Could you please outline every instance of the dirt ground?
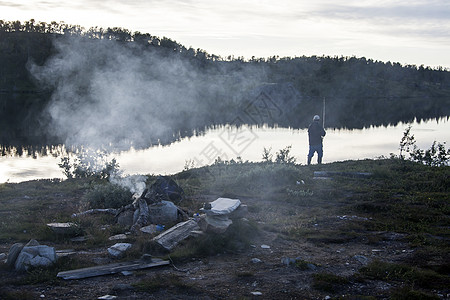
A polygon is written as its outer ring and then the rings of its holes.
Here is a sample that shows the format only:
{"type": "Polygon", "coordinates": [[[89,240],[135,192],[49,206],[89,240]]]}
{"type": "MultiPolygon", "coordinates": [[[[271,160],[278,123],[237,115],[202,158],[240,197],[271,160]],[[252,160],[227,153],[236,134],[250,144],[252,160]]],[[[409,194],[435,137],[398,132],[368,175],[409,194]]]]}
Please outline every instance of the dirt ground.
{"type": "MultiPolygon", "coordinates": [[[[299,212],[302,208],[295,208],[257,199],[247,198],[241,201],[249,206],[249,214],[245,217],[258,223],[259,233],[252,240],[250,247],[235,253],[225,253],[205,258],[196,258],[165,266],[136,271],[129,274],[116,274],[77,280],[59,280],[55,282],[30,285],[18,285],[10,282],[12,277],[19,278],[24,275],[2,269],[0,273],[0,281],[4,283],[1,290],[25,299],[95,299],[110,294],[120,299],[330,299],[334,298],[349,299],[359,299],[369,296],[379,299],[389,298],[389,291],[398,284],[375,280],[359,280],[355,276],[361,267],[376,259],[392,262],[408,262],[414,252],[403,240],[404,235],[392,232],[366,232],[344,242],[334,242],[315,240],[311,241],[307,238],[292,238],[272,226],[266,226],[268,218],[282,218],[287,215],[303,214],[308,212],[299,212]],[[321,273],[333,274],[352,279],[344,284],[334,283],[328,288],[314,286],[313,275],[321,273]],[[157,286],[145,291],[137,288],[134,284],[143,281],[158,282],[157,286]],[[288,265],[288,257],[309,263],[302,268],[292,263],[288,265]],[[375,236],[383,236],[374,243],[367,243],[368,238],[375,236]],[[250,209],[255,205],[262,209],[250,209]]],[[[365,220],[356,216],[340,216],[331,214],[325,215],[306,226],[319,232],[337,228],[348,222],[365,220]]],[[[106,247],[81,252],[76,254],[101,264],[109,263],[106,247]]],[[[0,244],[0,252],[8,253],[10,244],[0,244]]],[[[434,291],[438,298],[444,299],[449,297],[442,291],[434,291]]],[[[69,246],[62,244],[51,245],[60,251],[69,246]]],[[[199,203],[215,196],[204,196],[199,203]]]]}

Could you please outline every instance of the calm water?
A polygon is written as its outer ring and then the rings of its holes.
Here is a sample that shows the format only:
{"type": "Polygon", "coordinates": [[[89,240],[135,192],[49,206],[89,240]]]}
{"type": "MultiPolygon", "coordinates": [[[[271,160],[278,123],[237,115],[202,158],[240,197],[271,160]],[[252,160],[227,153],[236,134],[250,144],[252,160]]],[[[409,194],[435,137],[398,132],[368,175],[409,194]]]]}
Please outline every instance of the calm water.
{"type": "MultiPolygon", "coordinates": [[[[230,160],[240,157],[245,161],[262,161],[263,148],[272,149],[272,155],[287,146],[291,146],[291,154],[296,157],[297,163],[306,164],[306,155],[308,151],[307,131],[284,128],[252,127],[243,126],[239,128],[225,126],[209,130],[203,135],[184,139],[166,146],[156,146],[143,150],[132,149],[128,151],[111,154],[111,158],[115,157],[125,174],[171,174],[181,171],[188,162],[198,166],[211,164],[219,156],[223,159],[230,160]]],[[[387,156],[391,153],[398,154],[399,141],[408,125],[401,123],[395,126],[381,127],[358,130],[340,130],[326,129],[327,134],[324,140],[324,163],[387,156]]],[[[37,158],[23,157],[0,157],[0,182],[17,182],[36,179],[53,178],[64,178],[58,164],[61,158],[50,156],[37,156],[37,158]]],[[[434,141],[443,142],[450,140],[450,123],[447,118],[419,123],[413,123],[411,132],[415,137],[419,149],[428,149],[434,141]]],[[[312,163],[316,163],[315,156],[312,163]]]]}

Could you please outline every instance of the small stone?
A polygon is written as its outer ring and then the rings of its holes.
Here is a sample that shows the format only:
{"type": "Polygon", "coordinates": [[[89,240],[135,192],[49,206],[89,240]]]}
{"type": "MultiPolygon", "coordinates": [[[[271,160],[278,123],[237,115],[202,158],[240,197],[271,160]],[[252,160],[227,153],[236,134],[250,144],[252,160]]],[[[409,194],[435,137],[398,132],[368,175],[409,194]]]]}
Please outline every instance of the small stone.
{"type": "Polygon", "coordinates": [[[121,274],[125,276],[129,276],[133,274],[133,272],[129,271],[122,271],[121,274]]]}
{"type": "Polygon", "coordinates": [[[260,263],[263,261],[257,258],[252,258],[251,262],[252,260],[252,263],[257,264],[255,263],[260,263]]]}
{"type": "Polygon", "coordinates": [[[263,244],[262,246],[261,244],[261,248],[264,249],[270,249],[270,246],[268,245],[263,244]]]}
{"type": "Polygon", "coordinates": [[[256,291],[258,292],[251,292],[252,295],[257,296],[261,296],[262,294],[263,293],[256,291]]]}
{"type": "Polygon", "coordinates": [[[141,260],[145,262],[152,262],[152,255],[145,253],[147,254],[143,254],[141,257],[141,260]]]}
{"type": "Polygon", "coordinates": [[[115,235],[110,237],[109,238],[110,241],[115,240],[122,240],[127,239],[127,236],[124,234],[117,234],[119,235],[115,235]]]}
{"type": "Polygon", "coordinates": [[[353,258],[357,260],[359,262],[364,265],[367,265],[368,261],[368,258],[364,256],[360,255],[355,255],[353,258]]]}
{"type": "Polygon", "coordinates": [[[287,257],[283,257],[282,259],[281,257],[281,263],[286,265],[287,266],[292,265],[290,264],[295,264],[297,260],[297,259],[287,257]]]}
{"type": "Polygon", "coordinates": [[[106,295],[102,296],[96,299],[103,300],[117,299],[117,296],[111,295],[106,295]]]}

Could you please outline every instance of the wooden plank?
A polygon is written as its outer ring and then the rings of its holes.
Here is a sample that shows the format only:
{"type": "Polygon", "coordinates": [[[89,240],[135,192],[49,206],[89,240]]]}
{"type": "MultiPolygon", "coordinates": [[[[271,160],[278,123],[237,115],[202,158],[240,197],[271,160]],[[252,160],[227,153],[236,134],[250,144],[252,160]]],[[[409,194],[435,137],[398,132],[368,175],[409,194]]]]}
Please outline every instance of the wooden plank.
{"type": "Polygon", "coordinates": [[[59,272],[56,276],[65,279],[79,279],[99,276],[113,274],[118,273],[124,271],[130,271],[148,268],[167,265],[171,262],[160,259],[153,258],[151,262],[137,261],[115,263],[106,265],[90,267],[67,271],[59,272]]]}
{"type": "Polygon", "coordinates": [[[170,251],[178,245],[178,243],[186,239],[191,236],[191,232],[201,230],[197,223],[193,220],[187,220],[189,221],[182,222],[170,228],[166,231],[153,238],[153,241],[155,241],[167,250],[170,251]]]}

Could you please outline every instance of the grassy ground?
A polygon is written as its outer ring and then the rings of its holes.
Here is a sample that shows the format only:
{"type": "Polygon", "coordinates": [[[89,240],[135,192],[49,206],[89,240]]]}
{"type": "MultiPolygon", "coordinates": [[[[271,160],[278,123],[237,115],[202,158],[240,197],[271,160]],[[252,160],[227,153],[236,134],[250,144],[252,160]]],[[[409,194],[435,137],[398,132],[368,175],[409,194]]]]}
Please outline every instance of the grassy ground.
{"type": "MultiPolygon", "coordinates": [[[[280,250],[280,255],[295,253],[294,248],[312,249],[309,258],[298,261],[295,271],[297,284],[302,280],[305,288],[289,289],[290,298],[319,298],[325,295],[347,299],[376,299],[380,297],[395,299],[436,299],[448,297],[450,282],[450,217],[450,167],[429,167],[408,161],[385,159],[341,162],[317,166],[265,163],[221,163],[206,167],[184,171],[172,176],[186,192],[186,199],[179,205],[191,215],[213,196],[236,198],[249,205],[248,222],[235,222],[223,236],[206,236],[183,245],[174,251],[170,257],[176,264],[188,264],[194,259],[211,259],[218,254],[242,257],[251,250],[251,245],[263,236],[271,236],[285,248],[280,250]],[[338,266],[338,258],[314,255],[326,249],[333,249],[334,253],[344,251],[355,253],[361,249],[395,249],[398,253],[378,256],[374,260],[366,254],[367,263],[357,265],[350,271],[338,266]],[[371,177],[358,177],[342,174],[331,179],[313,179],[315,170],[347,172],[371,172],[371,177]],[[399,244],[402,248],[394,248],[393,243],[399,244]]],[[[89,208],[83,195],[100,181],[85,179],[73,179],[61,182],[48,180],[0,185],[0,252],[6,252],[14,242],[27,242],[31,237],[44,244],[88,250],[97,249],[107,244],[109,236],[121,232],[122,228],[111,224],[113,220],[106,216],[77,219],[84,232],[94,238],[80,247],[63,238],[54,236],[46,227],[45,223],[72,221],[71,214],[89,208]]],[[[132,284],[139,293],[151,293],[166,288],[162,281],[170,282],[173,292],[211,296],[205,290],[177,275],[163,273],[157,277],[136,278],[132,284]]],[[[31,273],[25,275],[32,284],[34,278],[39,277],[51,285],[61,285],[52,277],[59,271],[92,263],[79,258],[58,262],[48,277],[31,273]]],[[[238,269],[246,264],[234,266],[233,280],[245,282],[258,279],[258,270],[238,269]]],[[[139,237],[129,237],[136,246],[130,257],[154,250],[151,244],[139,237]]],[[[0,298],[8,298],[14,291],[0,289],[0,298]]],[[[238,289],[231,293],[235,298],[245,298],[238,289]]],[[[279,268],[279,257],[270,270],[279,268]]],[[[2,270],[3,278],[10,271],[2,270]]],[[[148,184],[156,178],[149,176],[148,184]]],[[[216,297],[223,291],[217,290],[216,297]]]]}

